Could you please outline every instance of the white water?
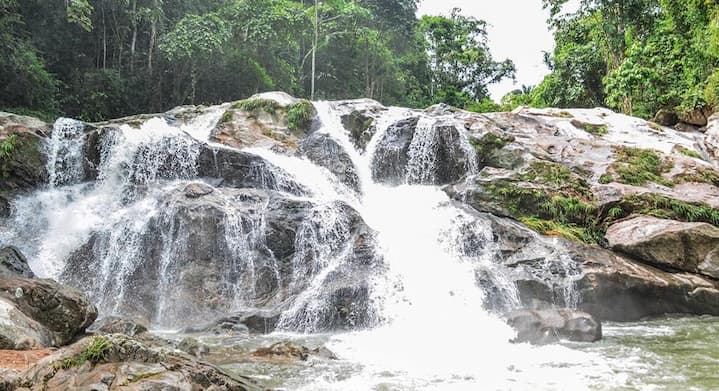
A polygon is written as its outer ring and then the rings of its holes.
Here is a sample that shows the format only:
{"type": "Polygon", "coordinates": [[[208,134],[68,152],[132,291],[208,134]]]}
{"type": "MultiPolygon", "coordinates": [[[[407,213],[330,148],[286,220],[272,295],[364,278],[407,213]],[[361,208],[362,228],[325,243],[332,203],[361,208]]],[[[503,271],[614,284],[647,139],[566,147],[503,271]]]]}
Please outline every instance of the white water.
{"type": "MultiPolygon", "coordinates": [[[[473,218],[452,204],[446,194],[435,186],[407,185],[391,188],[372,181],[373,155],[387,127],[407,115],[403,110],[392,109],[378,121],[378,128],[364,153],[357,152],[328,102],[316,104],[323,125],[319,132],[329,134],[347,151],[360,176],[361,196],[346,187],[326,170],[304,159],[280,155],[265,149],[249,149],[278,168],[273,181],[279,191],[296,182],[308,188],[315,209],[298,233],[298,252],[294,255],[290,289],[300,291],[296,300],[280,319],[280,329],[311,332],[321,327],[317,323],[326,307],[321,288],[328,276],[346,261],[342,239],[347,236],[346,216],[340,210],[341,202],[353,207],[377,234],[377,250],[387,267],[374,273],[371,292],[377,328],[338,334],[327,345],[345,361],[359,366],[350,376],[338,379],[330,375],[313,380],[306,390],[377,390],[584,389],[607,369],[596,356],[557,346],[539,348],[508,343],[515,334],[504,322],[485,309],[485,295],[475,279],[478,271],[486,272],[501,289],[509,303],[519,304],[516,289],[493,259],[497,254],[490,244],[492,233],[487,226],[460,224],[473,218]],[[468,253],[462,246],[462,231],[458,227],[472,228],[484,244],[468,253]]],[[[125,125],[104,144],[99,178],[95,184],[74,184],[80,176],[75,175],[77,143],[52,139],[53,160],[53,183],[58,185],[16,202],[18,224],[24,224],[10,239],[24,244],[35,271],[42,276],[58,277],[69,254],[87,241],[93,232],[104,232],[100,268],[95,271],[106,295],[98,300],[101,308],[108,313],[118,312],[127,288],[124,280],[142,266],[139,240],[153,217],[163,221],[159,292],[170,297],[177,271],[173,256],[183,249],[180,236],[175,236],[171,210],[160,210],[159,201],[164,194],[196,175],[197,144],[185,135],[206,143],[210,130],[222,111],[216,110],[186,126],[175,127],[158,118],[151,119],[138,130],[125,125]],[[163,179],[159,172],[169,169],[170,177],[163,179]],[[129,184],[148,185],[144,191],[129,184]],[[57,172],[72,174],[68,180],[57,172]]],[[[256,270],[253,256],[265,223],[232,209],[232,198],[228,198],[224,240],[231,250],[226,263],[227,275],[232,275],[234,310],[251,304],[256,270]]],[[[438,140],[433,125],[437,118],[422,118],[409,151],[408,183],[432,182],[433,146],[438,140]]],[[[57,125],[64,140],[81,140],[78,130],[64,121],[57,125]]],[[[173,302],[160,301],[155,323],[161,326],[172,311],[173,302]]],[[[477,169],[470,164],[469,173],[477,169]]]]}

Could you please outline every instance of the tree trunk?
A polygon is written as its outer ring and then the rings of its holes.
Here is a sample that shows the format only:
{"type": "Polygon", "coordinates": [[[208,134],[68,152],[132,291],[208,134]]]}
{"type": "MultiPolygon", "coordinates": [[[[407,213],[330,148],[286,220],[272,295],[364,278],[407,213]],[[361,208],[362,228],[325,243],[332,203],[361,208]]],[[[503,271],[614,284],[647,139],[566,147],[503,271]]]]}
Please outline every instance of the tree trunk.
{"type": "Polygon", "coordinates": [[[137,0],[134,0],[132,7],[132,35],[130,49],[130,71],[132,72],[134,69],[134,64],[136,47],[137,35],[137,17],[136,12],[137,0]]]}
{"type": "Polygon", "coordinates": [[[154,74],[153,73],[153,55],[156,37],[157,29],[156,22],[154,18],[151,23],[151,28],[149,45],[148,52],[148,70],[150,75],[154,74]]]}
{"type": "Polygon", "coordinates": [[[312,48],[312,53],[311,76],[311,90],[310,99],[313,100],[315,99],[315,86],[316,64],[316,52],[318,44],[319,26],[319,19],[318,0],[313,1],[315,5],[314,26],[314,34],[312,48]]]}

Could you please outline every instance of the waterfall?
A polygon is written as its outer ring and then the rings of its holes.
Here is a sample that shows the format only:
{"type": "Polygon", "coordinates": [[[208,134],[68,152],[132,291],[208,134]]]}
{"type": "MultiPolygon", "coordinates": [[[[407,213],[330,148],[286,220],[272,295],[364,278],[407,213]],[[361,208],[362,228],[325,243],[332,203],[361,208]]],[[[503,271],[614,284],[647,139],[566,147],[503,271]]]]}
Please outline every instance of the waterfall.
{"type": "Polygon", "coordinates": [[[513,379],[512,364],[520,357],[526,371],[537,370],[544,364],[542,354],[507,343],[515,333],[489,309],[501,311],[521,306],[520,295],[511,275],[515,269],[540,280],[555,281],[561,294],[557,302],[571,306],[577,302],[573,284],[580,274],[558,244],[541,267],[505,266],[488,219],[455,204],[438,185],[440,174],[465,175],[477,173],[477,163],[465,129],[451,118],[390,107],[376,118],[373,135],[363,152],[356,148],[331,102],[315,103],[321,125],[315,132],[333,139],[349,157],[359,180],[359,189],[350,188],[327,169],[304,158],[260,148],[235,149],[212,144],[207,140],[227,106],[213,107],[186,123],[170,123],[164,118],[150,118],[137,128],[129,125],[85,131],[82,122],[58,119],[47,149],[51,186],[15,200],[13,221],[8,240],[23,248],[39,276],[58,278],[88,292],[102,313],[144,317],[156,327],[173,329],[230,314],[264,310],[277,313],[277,329],[283,332],[315,333],[339,329],[348,331],[332,337],[328,345],[344,358],[362,365],[363,384],[382,385],[380,372],[393,369],[414,378],[416,388],[427,388],[437,379],[499,388],[508,384],[484,383],[486,373],[501,372],[504,379],[513,379]],[[379,152],[393,125],[418,117],[407,146],[400,185],[390,186],[374,179],[387,151],[379,152]],[[459,158],[455,165],[447,166],[447,156],[459,158]],[[91,160],[87,151],[96,151],[91,160]]]}
{"type": "Polygon", "coordinates": [[[85,127],[83,123],[69,118],[59,118],[54,125],[51,137],[46,144],[46,153],[48,157],[47,168],[49,179],[49,183],[51,187],[77,183],[82,180],[85,174],[84,169],[84,162],[83,149],[85,137],[84,132],[85,127]]]}

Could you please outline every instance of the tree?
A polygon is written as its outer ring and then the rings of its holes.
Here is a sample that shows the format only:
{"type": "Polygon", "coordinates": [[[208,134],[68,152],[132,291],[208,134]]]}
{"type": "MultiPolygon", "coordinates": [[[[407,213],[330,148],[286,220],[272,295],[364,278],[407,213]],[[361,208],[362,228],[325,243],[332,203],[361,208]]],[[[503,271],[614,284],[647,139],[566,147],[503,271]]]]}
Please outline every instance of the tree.
{"type": "Polygon", "coordinates": [[[429,57],[429,67],[431,74],[431,84],[430,95],[432,103],[443,102],[460,107],[465,107],[472,101],[480,101],[488,96],[488,86],[508,77],[514,78],[515,68],[510,59],[499,62],[494,61],[487,46],[486,22],[461,15],[459,9],[454,9],[449,17],[439,16],[424,16],[420,21],[419,29],[426,42],[426,47],[429,57]]]}

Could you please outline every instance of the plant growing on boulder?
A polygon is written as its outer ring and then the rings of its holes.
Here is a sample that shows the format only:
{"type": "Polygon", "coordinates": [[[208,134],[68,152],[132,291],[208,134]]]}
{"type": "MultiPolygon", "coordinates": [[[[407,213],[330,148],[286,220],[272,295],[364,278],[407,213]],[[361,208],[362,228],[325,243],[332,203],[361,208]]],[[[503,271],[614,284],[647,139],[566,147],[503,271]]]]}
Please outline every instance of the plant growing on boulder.
{"type": "Polygon", "coordinates": [[[669,187],[673,186],[672,182],[662,177],[662,174],[668,172],[674,164],[671,161],[663,159],[654,150],[629,147],[615,147],[616,161],[612,167],[618,176],[617,181],[621,183],[643,186],[648,182],[652,182],[669,187]]]}
{"type": "Polygon", "coordinates": [[[314,107],[310,101],[306,100],[301,100],[296,103],[288,106],[287,111],[288,128],[292,131],[306,130],[310,127],[314,111],[314,107]]]}
{"type": "Polygon", "coordinates": [[[107,338],[103,337],[95,337],[92,342],[80,355],[64,359],[61,364],[61,367],[65,369],[79,366],[88,361],[94,364],[102,362],[107,359],[107,357],[111,344],[107,338]]]}
{"type": "Polygon", "coordinates": [[[254,115],[258,115],[261,111],[272,115],[276,113],[276,112],[283,107],[277,102],[273,100],[269,99],[247,99],[235,103],[233,107],[237,109],[242,110],[254,115]]]}
{"type": "Polygon", "coordinates": [[[8,164],[14,155],[17,149],[18,140],[17,136],[13,134],[6,138],[4,141],[0,142],[0,173],[2,177],[6,177],[8,174],[8,164]]]}

